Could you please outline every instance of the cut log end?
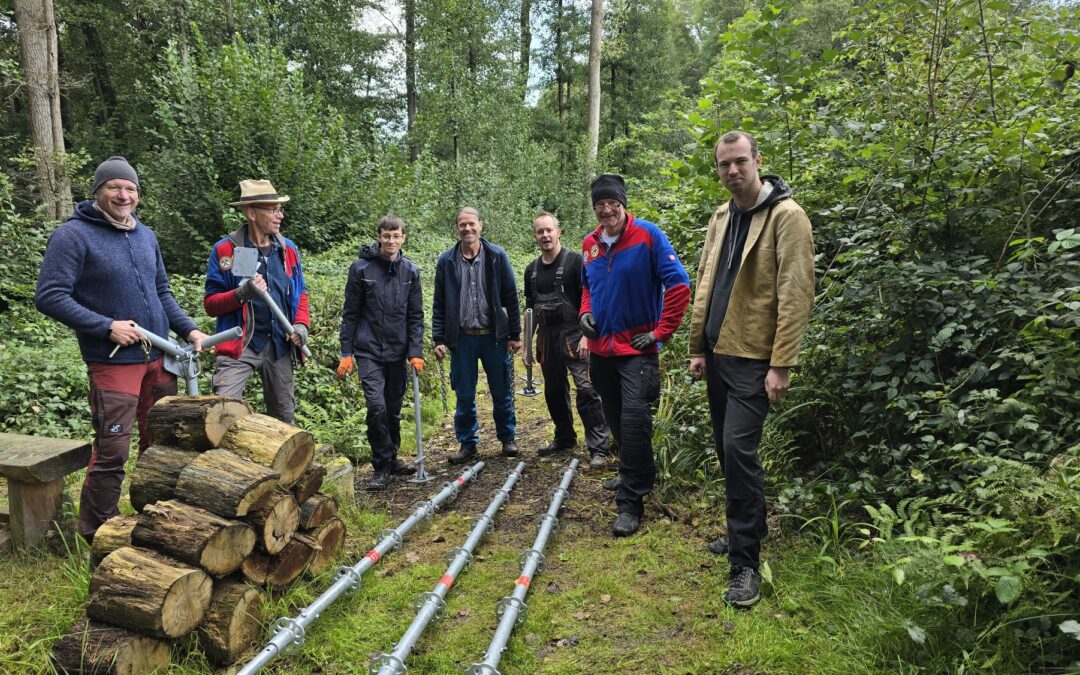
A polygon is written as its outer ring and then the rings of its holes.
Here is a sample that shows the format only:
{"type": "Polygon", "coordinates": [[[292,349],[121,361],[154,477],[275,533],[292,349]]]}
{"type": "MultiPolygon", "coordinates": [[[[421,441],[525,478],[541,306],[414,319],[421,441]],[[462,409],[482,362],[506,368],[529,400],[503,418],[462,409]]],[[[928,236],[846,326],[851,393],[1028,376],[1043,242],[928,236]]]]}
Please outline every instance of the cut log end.
{"type": "Polygon", "coordinates": [[[314,576],[320,574],[330,568],[344,546],[346,537],[346,527],[343,521],[337,517],[333,517],[316,530],[305,533],[318,543],[318,549],[307,569],[307,574],[314,576]]]}
{"type": "Polygon", "coordinates": [[[215,588],[212,602],[205,621],[198,630],[199,642],[207,656],[214,663],[225,666],[235,663],[244,652],[254,645],[261,632],[261,610],[265,596],[261,590],[241,582],[221,582],[215,588]]]}
{"type": "Polygon", "coordinates": [[[128,675],[142,675],[157,672],[164,672],[171,659],[168,645],[159,640],[134,633],[125,629],[105,624],[85,620],[74,625],[54,643],[52,653],[53,664],[59,672],[128,675]]]}

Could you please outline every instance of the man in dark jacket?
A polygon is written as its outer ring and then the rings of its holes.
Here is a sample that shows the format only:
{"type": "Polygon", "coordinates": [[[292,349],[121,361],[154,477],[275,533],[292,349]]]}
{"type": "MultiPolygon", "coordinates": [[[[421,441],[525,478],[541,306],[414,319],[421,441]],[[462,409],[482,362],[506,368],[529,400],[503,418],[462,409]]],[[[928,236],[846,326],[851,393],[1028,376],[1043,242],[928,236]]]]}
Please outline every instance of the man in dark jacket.
{"type": "Polygon", "coordinates": [[[129,452],[133,421],[139,422],[139,454],[151,444],[146,425],[148,409],[161,397],[177,393],[176,377],[163,369],[163,353],[148,344],[136,325],[164,338],[171,329],[199,348],[204,335],[173,299],[156,236],[133,214],[140,200],[138,175],[124,157],[114,156],[101,163],[95,171],[92,191],[94,199],[78,203],[71,217],[50,236],[37,284],[35,304],[41,312],[74,329],[88,371],[94,443],[80,498],[79,532],[90,542],[101,523],[119,514],[117,506],[129,452]]]}
{"type": "Polygon", "coordinates": [[[492,400],[497,439],[502,442],[502,455],[512,457],[518,454],[515,438],[516,417],[513,405],[512,354],[520,350],[520,315],[514,274],[505,251],[482,238],[483,221],[475,208],[467,207],[460,210],[455,219],[460,242],[441,255],[437,263],[433,301],[432,332],[436,357],[442,360],[449,351],[451,355],[451,381],[457,399],[454,423],[460,451],[449,458],[451,464],[467,463],[477,457],[478,425],[475,397],[478,375],[478,361],[483,364],[492,400]]]}
{"type": "Polygon", "coordinates": [[[260,372],[267,414],[292,425],[296,403],[293,375],[294,363],[303,358],[299,351],[306,342],[310,322],[306,286],[297,245],[280,234],[288,195],[279,195],[269,180],[244,180],[240,182],[241,198],[229,204],[243,210],[248,225],[215,243],[210,255],[205,285],[204,306],[206,313],[217,318],[217,330],[221,331],[241,326],[243,337],[216,345],[216,362],[212,382],[215,394],[242,399],[247,380],[256,371],[260,372]],[[232,263],[235,250],[241,247],[258,249],[259,273],[245,283],[245,279],[232,273],[232,263]],[[267,292],[292,324],[293,333],[289,334],[274,316],[268,304],[259,297],[257,290],[267,292]]]}
{"type": "Polygon", "coordinates": [[[359,258],[349,268],[340,333],[341,359],[336,373],[343,378],[356,369],[363,388],[367,410],[367,437],[372,453],[373,479],[366,485],[369,490],[386,489],[389,475],[409,475],[415,473],[416,467],[399,460],[401,408],[406,385],[405,360],[419,373],[425,365],[422,355],[423,316],[420,273],[414,264],[399,251],[405,240],[405,225],[402,218],[387,214],[378,223],[378,242],[361,248],[359,258]]]}
{"type": "Polygon", "coordinates": [[[533,310],[537,331],[536,357],[543,372],[545,400],[555,428],[553,441],[538,451],[540,457],[566,451],[576,447],[577,440],[570,404],[568,373],[573,377],[576,390],[576,407],[584,425],[587,445],[590,451],[592,468],[603,468],[609,456],[608,428],[605,422],[601,400],[589,377],[587,339],[583,337],[578,322],[581,300],[581,254],[561,246],[561,232],[557,218],[552,213],[544,212],[536,217],[533,224],[534,237],[542,254],[526,267],[524,282],[526,307],[533,310]]]}

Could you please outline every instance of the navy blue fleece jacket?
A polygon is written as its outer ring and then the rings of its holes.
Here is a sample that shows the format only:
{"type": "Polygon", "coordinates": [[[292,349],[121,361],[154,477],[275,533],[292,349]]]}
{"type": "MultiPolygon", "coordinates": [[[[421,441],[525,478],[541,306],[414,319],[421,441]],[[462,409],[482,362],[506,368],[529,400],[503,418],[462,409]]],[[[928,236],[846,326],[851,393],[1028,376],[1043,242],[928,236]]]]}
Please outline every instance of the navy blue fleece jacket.
{"type": "MultiPolygon", "coordinates": [[[[84,361],[99,363],[140,363],[147,360],[140,344],[119,349],[110,360],[109,356],[116,345],[107,336],[113,320],[132,320],[153,333],[166,338],[170,329],[185,338],[196,326],[180,307],[171,293],[163,261],[155,235],[133,215],[137,224],[133,230],[125,231],[115,228],[88,199],[77,204],[71,217],[53,232],[49,239],[37,283],[35,305],[38,310],[75,330],[84,361]]],[[[155,349],[150,354],[151,360],[162,357],[162,353],[155,349]]]]}

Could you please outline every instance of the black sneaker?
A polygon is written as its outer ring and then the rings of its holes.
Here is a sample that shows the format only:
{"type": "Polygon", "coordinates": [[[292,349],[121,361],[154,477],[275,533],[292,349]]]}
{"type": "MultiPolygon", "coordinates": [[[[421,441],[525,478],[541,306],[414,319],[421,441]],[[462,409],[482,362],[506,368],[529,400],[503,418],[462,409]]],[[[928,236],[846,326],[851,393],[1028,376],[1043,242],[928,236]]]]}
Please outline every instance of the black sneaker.
{"type": "Polygon", "coordinates": [[[385,469],[392,475],[396,475],[400,476],[407,475],[412,475],[416,473],[416,467],[412,464],[407,463],[397,458],[395,458],[385,469]]]}
{"type": "Polygon", "coordinates": [[[617,476],[607,480],[602,483],[602,489],[615,492],[620,490],[622,486],[621,476],[617,476]]]}
{"type": "Polygon", "coordinates": [[[638,529],[640,525],[640,517],[634,515],[626,512],[620,512],[613,525],[612,530],[614,537],[625,537],[634,534],[638,529]]]}
{"type": "Polygon", "coordinates": [[[455,465],[467,463],[477,457],[478,453],[475,446],[466,446],[462,445],[458,453],[449,456],[447,461],[451,465],[455,465]]]}
{"type": "Polygon", "coordinates": [[[742,608],[749,608],[758,602],[760,598],[759,589],[761,578],[757,569],[743,566],[733,566],[730,575],[730,585],[723,595],[724,601],[729,605],[742,608]]]}
{"type": "Polygon", "coordinates": [[[723,536],[719,536],[716,540],[712,541],[707,544],[707,550],[716,555],[725,555],[729,550],[729,544],[727,538],[723,536]]]}
{"type": "Polygon", "coordinates": [[[537,451],[538,456],[544,457],[572,450],[576,447],[576,443],[568,445],[563,445],[554,441],[540,448],[537,451]]]}
{"type": "Polygon", "coordinates": [[[513,440],[502,442],[502,449],[501,454],[505,457],[514,457],[518,456],[519,452],[517,445],[513,440]]]}
{"type": "Polygon", "coordinates": [[[388,480],[389,474],[385,471],[379,471],[374,473],[372,477],[365,486],[365,489],[369,491],[378,491],[386,489],[388,485],[388,480]]]}

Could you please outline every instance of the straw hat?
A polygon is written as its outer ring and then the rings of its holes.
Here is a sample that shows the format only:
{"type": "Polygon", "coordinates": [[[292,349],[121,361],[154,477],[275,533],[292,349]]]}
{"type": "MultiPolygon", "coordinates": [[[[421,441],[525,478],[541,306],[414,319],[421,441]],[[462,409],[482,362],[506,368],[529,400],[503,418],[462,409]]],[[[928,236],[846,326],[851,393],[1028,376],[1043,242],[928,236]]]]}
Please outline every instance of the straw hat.
{"type": "Polygon", "coordinates": [[[269,180],[244,180],[240,181],[241,196],[239,200],[228,204],[232,206],[241,207],[263,204],[280,204],[288,202],[290,197],[286,195],[279,195],[269,180]]]}

